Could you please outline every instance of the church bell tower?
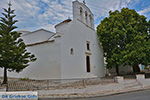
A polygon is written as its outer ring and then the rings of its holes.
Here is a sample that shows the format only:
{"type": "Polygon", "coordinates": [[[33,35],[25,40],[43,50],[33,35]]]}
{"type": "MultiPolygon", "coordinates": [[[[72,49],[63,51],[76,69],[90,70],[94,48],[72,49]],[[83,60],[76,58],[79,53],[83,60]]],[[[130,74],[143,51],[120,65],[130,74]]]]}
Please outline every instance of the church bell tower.
{"type": "Polygon", "coordinates": [[[91,11],[86,5],[85,1],[82,3],[77,0],[73,2],[73,20],[78,20],[82,22],[90,27],[94,29],[94,16],[91,11]]]}

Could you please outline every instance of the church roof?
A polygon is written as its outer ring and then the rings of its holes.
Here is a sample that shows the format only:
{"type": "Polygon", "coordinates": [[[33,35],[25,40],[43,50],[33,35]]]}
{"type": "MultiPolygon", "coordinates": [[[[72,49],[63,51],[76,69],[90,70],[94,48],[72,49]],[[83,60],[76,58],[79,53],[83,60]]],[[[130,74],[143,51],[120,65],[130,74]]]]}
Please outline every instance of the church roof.
{"type": "Polygon", "coordinates": [[[52,34],[56,34],[55,33],[44,29],[39,29],[31,32],[29,31],[17,31],[19,32],[26,33],[21,36],[29,35],[33,33],[35,33],[39,31],[44,31],[52,34]]]}
{"type": "Polygon", "coordinates": [[[55,38],[60,37],[61,37],[61,36],[57,34],[54,34],[46,40],[39,42],[32,43],[30,44],[26,44],[27,47],[38,45],[46,43],[53,42],[55,41],[55,38]]]}
{"type": "Polygon", "coordinates": [[[26,30],[19,30],[18,32],[25,33],[23,32],[27,33],[31,31],[26,30]]]}
{"type": "Polygon", "coordinates": [[[38,45],[50,42],[53,42],[55,40],[45,40],[45,41],[33,43],[31,44],[27,44],[26,46],[28,47],[38,45]]]}
{"type": "Polygon", "coordinates": [[[67,19],[63,21],[56,25],[54,26],[56,27],[62,24],[71,22],[73,20],[69,19],[67,19]]]}
{"type": "Polygon", "coordinates": [[[27,46],[31,46],[45,43],[49,42],[53,42],[54,38],[52,38],[56,36],[56,33],[43,29],[39,29],[37,30],[36,30],[32,32],[27,32],[29,33],[26,32],[22,34],[22,37],[24,41],[27,46]]]}
{"type": "Polygon", "coordinates": [[[56,34],[52,32],[44,29],[39,29],[32,32],[43,31],[49,32],[54,34],[56,34]]]}

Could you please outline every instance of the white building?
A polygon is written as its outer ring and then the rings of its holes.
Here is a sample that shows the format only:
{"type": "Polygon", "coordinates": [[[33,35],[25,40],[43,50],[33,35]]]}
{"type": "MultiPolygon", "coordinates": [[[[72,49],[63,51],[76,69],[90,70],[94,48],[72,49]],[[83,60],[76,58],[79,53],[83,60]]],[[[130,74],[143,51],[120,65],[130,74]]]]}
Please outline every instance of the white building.
{"type": "MultiPolygon", "coordinates": [[[[79,3],[77,0],[73,2],[73,20],[69,19],[66,20],[60,23],[55,26],[56,30],[56,33],[51,32],[43,29],[37,30],[33,32],[24,31],[22,37],[27,45],[27,49],[35,55],[37,59],[35,62],[31,63],[29,67],[25,68],[22,72],[18,73],[10,72],[8,74],[9,77],[18,77],[34,79],[64,79],[81,78],[85,78],[100,77],[104,76],[105,72],[104,67],[104,62],[103,51],[98,42],[96,33],[94,29],[94,20],[93,15],[89,8],[83,3],[79,3]]],[[[1,71],[0,74],[3,75],[3,71],[1,71]]]]}

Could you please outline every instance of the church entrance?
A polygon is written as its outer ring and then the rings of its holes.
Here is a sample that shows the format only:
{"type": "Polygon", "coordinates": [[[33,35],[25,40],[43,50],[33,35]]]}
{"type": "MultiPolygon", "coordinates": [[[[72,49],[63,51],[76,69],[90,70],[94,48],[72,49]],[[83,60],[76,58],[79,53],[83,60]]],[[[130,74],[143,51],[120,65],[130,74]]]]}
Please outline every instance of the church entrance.
{"type": "Polygon", "coordinates": [[[86,66],[87,72],[90,72],[90,56],[86,56],[86,66]]]}

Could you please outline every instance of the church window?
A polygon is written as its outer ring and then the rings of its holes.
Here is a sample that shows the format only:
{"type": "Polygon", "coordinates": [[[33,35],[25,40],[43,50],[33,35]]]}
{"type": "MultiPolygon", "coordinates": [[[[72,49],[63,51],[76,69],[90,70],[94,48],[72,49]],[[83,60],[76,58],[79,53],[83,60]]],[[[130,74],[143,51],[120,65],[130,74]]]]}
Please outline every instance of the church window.
{"type": "Polygon", "coordinates": [[[82,15],[83,11],[82,7],[80,7],[80,15],[82,15]]]}
{"type": "Polygon", "coordinates": [[[91,27],[92,27],[93,21],[91,14],[90,16],[89,14],[90,22],[91,27]]]}
{"type": "Polygon", "coordinates": [[[83,18],[83,10],[81,6],[80,8],[80,15],[81,21],[83,18]]]}
{"type": "Polygon", "coordinates": [[[90,50],[90,43],[91,42],[87,41],[87,50],[90,50]]]}
{"type": "Polygon", "coordinates": [[[74,53],[73,48],[70,49],[70,54],[73,55],[74,53]]]}
{"type": "Polygon", "coordinates": [[[90,72],[90,56],[86,56],[86,66],[87,70],[86,68],[87,72],[90,72]]]}
{"type": "Polygon", "coordinates": [[[85,18],[87,24],[88,19],[88,15],[86,10],[85,13],[85,18]]]}

